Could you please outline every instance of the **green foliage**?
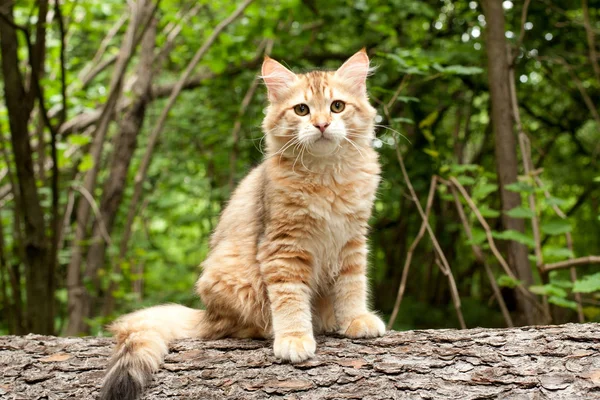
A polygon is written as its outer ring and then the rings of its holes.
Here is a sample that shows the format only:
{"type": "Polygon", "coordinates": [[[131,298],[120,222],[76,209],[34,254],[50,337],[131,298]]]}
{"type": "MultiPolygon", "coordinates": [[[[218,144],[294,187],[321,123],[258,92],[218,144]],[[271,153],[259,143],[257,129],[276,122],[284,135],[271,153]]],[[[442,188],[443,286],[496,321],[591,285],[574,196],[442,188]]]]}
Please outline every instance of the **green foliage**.
{"type": "Polygon", "coordinates": [[[513,218],[525,218],[530,219],[535,217],[535,214],[531,209],[520,206],[507,211],[506,212],[507,215],[513,218]]]}
{"type": "Polygon", "coordinates": [[[502,287],[513,288],[514,288],[518,286],[523,283],[520,280],[516,279],[505,274],[498,276],[497,281],[498,285],[502,287]]]}
{"type": "MultiPolygon", "coordinates": [[[[600,90],[587,56],[587,39],[579,2],[561,2],[565,12],[547,13],[546,6],[532,3],[527,14],[533,28],[527,31],[515,67],[522,125],[532,141],[532,160],[549,198],[529,175],[506,187],[521,196],[522,204],[505,212],[501,204],[491,122],[485,34],[486,27],[480,3],[432,0],[332,2],[285,1],[253,4],[238,21],[230,24],[207,53],[192,75],[211,72],[214,76],[181,93],[171,111],[150,166],[125,259],[119,260],[119,243],[126,229],[127,209],[133,194],[133,184],[151,132],[165,103],[165,96],[151,100],[127,178],[124,199],[115,218],[105,264],[99,273],[98,309],[102,304],[110,283],[116,281],[116,308],[111,316],[90,318],[93,333],[104,333],[102,326],[120,314],[143,306],[169,302],[200,306],[192,288],[207,254],[210,235],[231,192],[230,177],[236,183],[263,159],[261,122],[267,101],[262,84],[241,116],[240,103],[259,72],[263,39],[274,39],[272,56],[297,71],[315,68],[336,69],[344,59],[365,45],[377,69],[368,81],[370,97],[378,112],[376,144],[382,165],[382,180],[370,226],[371,271],[375,308],[390,314],[406,253],[421,223],[398,166],[393,143],[398,139],[415,190],[423,205],[432,175],[459,179],[490,226],[500,252],[505,253],[503,241],[512,240],[528,245],[532,271],[536,273],[532,219],[539,219],[544,262],[554,262],[589,254],[600,254],[600,216],[597,209],[600,193],[597,159],[598,127],[570,74],[575,72],[596,104],[600,90]],[[502,220],[505,216],[524,219],[525,232],[504,230],[502,220]],[[388,120],[384,107],[402,83],[388,120]],[[237,118],[242,126],[235,145],[231,133],[237,118]],[[553,58],[564,57],[574,69],[569,71],[553,58]],[[558,206],[569,218],[559,220],[552,206],[558,206]],[[529,208],[528,195],[534,194],[536,212],[529,208]],[[573,251],[568,248],[565,233],[572,235],[573,251]]],[[[478,245],[496,274],[500,271],[481,224],[461,197],[473,239],[467,240],[449,188],[442,185],[434,202],[430,223],[453,269],[468,326],[501,326],[503,319],[495,304],[487,303],[493,294],[470,247],[478,245]]],[[[106,34],[128,10],[128,3],[121,0],[60,1],[68,24],[66,60],[68,91],[66,120],[101,109],[107,100],[113,69],[112,64],[84,86],[80,81],[106,34]]],[[[170,30],[187,17],[163,65],[158,65],[152,86],[173,85],[210,32],[236,7],[233,2],[202,2],[196,15],[189,12],[199,2],[162,0],[156,15],[158,19],[157,53],[165,49],[170,30]]],[[[430,241],[423,239],[416,251],[398,328],[456,327],[446,276],[436,266],[430,241]]],[[[95,166],[90,153],[92,129],[57,136],[61,223],[72,195],[75,209],[82,196],[69,188],[83,183],[86,173],[96,166],[100,171],[93,197],[99,203],[108,178],[119,123],[112,122],[99,164],[95,166]]],[[[584,312],[588,320],[600,320],[598,274],[589,266],[578,268],[579,279],[573,285],[567,271],[551,274],[549,283],[531,289],[548,296],[548,302],[569,310],[565,319],[574,320],[572,292],[585,295],[584,312]]],[[[60,40],[54,20],[48,24],[46,56],[42,84],[47,107],[54,111],[61,109],[60,40]]],[[[11,196],[0,199],[0,219],[6,265],[16,265],[23,281],[25,273],[14,216],[17,204],[11,196]]],[[[76,226],[76,210],[66,220],[64,246],[58,251],[57,327],[64,328],[67,311],[66,278],[76,226]]],[[[9,158],[0,153],[0,194],[9,183],[8,165],[15,176],[6,107],[0,104],[0,141],[9,158]]],[[[38,152],[37,108],[30,121],[35,169],[51,158],[48,144],[38,152]]],[[[16,23],[24,25],[35,23],[36,1],[14,1],[16,23]]],[[[36,177],[46,222],[51,223],[50,172],[36,177]]],[[[522,3],[512,1],[515,7],[505,10],[506,30],[518,35],[521,30],[522,3]]],[[[124,99],[130,100],[139,54],[136,50],[125,78],[124,99]]],[[[108,44],[102,62],[119,53],[126,26],[122,27],[108,44]]],[[[6,303],[0,300],[0,332],[8,332],[6,303]]],[[[503,275],[497,280],[508,292],[519,283],[503,275]]],[[[0,281],[7,282],[7,298],[14,296],[7,271],[1,270],[0,281]]],[[[28,56],[22,37],[19,43],[20,65],[25,66],[28,56]]],[[[600,15],[591,9],[596,30],[600,15]]],[[[119,111],[114,119],[121,123],[125,111],[119,111]]],[[[42,136],[47,144],[50,137],[47,129],[42,136]]],[[[92,240],[83,242],[85,252],[92,240]]]]}
{"type": "Polygon", "coordinates": [[[549,221],[542,224],[540,228],[542,232],[551,235],[559,235],[564,234],[568,232],[571,232],[572,228],[568,221],[561,219],[554,219],[549,221]]]}
{"type": "Polygon", "coordinates": [[[492,232],[492,236],[497,239],[508,240],[513,240],[528,246],[530,247],[534,247],[535,243],[531,236],[522,233],[514,230],[505,230],[501,232],[495,232],[497,231],[492,232]]]}
{"type": "Polygon", "coordinates": [[[587,275],[582,279],[575,281],[573,288],[573,292],[578,293],[591,293],[600,291],[600,273],[595,273],[597,274],[587,275]]]}

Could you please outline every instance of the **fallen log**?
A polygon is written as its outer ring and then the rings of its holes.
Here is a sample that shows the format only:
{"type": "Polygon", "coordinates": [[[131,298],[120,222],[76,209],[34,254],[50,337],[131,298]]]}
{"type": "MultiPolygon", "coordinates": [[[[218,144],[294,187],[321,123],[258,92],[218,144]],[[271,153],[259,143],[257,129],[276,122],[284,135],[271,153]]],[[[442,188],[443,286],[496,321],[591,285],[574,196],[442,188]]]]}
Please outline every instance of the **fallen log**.
{"type": "MultiPolygon", "coordinates": [[[[232,339],[213,341],[185,340],[174,342],[164,364],[145,394],[144,399],[262,399],[275,396],[291,399],[587,399],[600,398],[600,324],[590,323],[504,329],[430,330],[400,332],[389,332],[382,338],[371,340],[352,340],[336,337],[319,337],[316,358],[297,365],[281,363],[274,358],[269,341],[238,340],[232,339]]],[[[0,337],[0,399],[92,399],[97,396],[113,341],[107,338],[62,338],[34,335],[21,337],[9,336],[0,337]]]]}

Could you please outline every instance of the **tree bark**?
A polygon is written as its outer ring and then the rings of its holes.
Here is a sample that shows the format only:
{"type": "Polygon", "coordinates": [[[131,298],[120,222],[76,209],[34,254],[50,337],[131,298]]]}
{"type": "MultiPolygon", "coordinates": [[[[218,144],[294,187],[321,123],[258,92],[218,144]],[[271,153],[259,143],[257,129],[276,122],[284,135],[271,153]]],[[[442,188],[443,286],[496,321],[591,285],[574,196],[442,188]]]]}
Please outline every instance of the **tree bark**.
{"type": "MultiPolygon", "coordinates": [[[[2,70],[4,86],[4,92],[10,127],[12,149],[14,157],[19,194],[18,199],[18,209],[24,223],[24,239],[27,305],[27,331],[52,335],[54,319],[54,299],[52,262],[49,258],[50,247],[46,236],[43,212],[38,194],[34,169],[31,144],[29,140],[28,124],[33,105],[32,93],[34,85],[30,85],[30,89],[26,91],[19,65],[17,31],[1,17],[0,22],[0,45],[2,57],[2,70]]],[[[6,5],[0,9],[6,18],[12,21],[12,5],[6,5]]],[[[44,6],[48,2],[40,2],[40,17],[45,18],[44,6]]],[[[33,80],[38,78],[35,76],[37,59],[32,61],[33,80]]],[[[38,36],[37,43],[41,42],[38,36]]]]}
{"type": "MultiPolygon", "coordinates": [[[[148,0],[139,0],[131,4],[131,18],[125,36],[124,42],[120,50],[111,80],[109,95],[101,114],[95,131],[91,148],[91,152],[94,163],[92,167],[86,174],[83,186],[88,192],[93,194],[100,165],[104,141],[109,125],[113,118],[115,108],[121,96],[122,85],[128,64],[135,50],[135,36],[138,29],[143,24],[141,12],[148,0]]],[[[87,325],[84,320],[87,315],[88,303],[89,298],[84,287],[81,272],[81,265],[84,255],[81,243],[86,237],[91,207],[87,201],[80,201],[77,210],[77,221],[75,235],[72,246],[71,257],[67,271],[68,307],[69,321],[66,334],[75,335],[87,331],[87,325]]]]}
{"type": "MultiPolygon", "coordinates": [[[[164,363],[142,399],[264,399],[274,397],[290,399],[458,399],[462,400],[487,399],[595,399],[600,389],[600,324],[569,324],[560,326],[545,326],[505,329],[436,330],[400,332],[388,332],[384,337],[371,340],[352,340],[333,337],[319,337],[316,358],[294,366],[274,359],[270,341],[258,341],[233,339],[214,341],[184,340],[173,343],[164,363]]],[[[23,337],[5,336],[0,339],[0,397],[24,399],[92,399],[97,397],[113,342],[106,338],[63,338],[30,335],[23,337]]]]}
{"type": "MultiPolygon", "coordinates": [[[[510,229],[520,232],[525,232],[525,223],[523,219],[512,218],[506,215],[506,211],[521,205],[521,194],[507,190],[506,186],[517,181],[518,173],[518,164],[516,138],[513,129],[512,109],[509,88],[509,64],[505,34],[505,21],[503,11],[502,2],[498,0],[485,0],[483,4],[487,27],[486,41],[488,60],[488,76],[492,107],[492,119],[495,143],[495,157],[502,204],[502,220],[504,229],[510,229]]],[[[526,246],[515,241],[507,241],[508,262],[518,278],[528,286],[533,285],[533,277],[526,246]]],[[[531,325],[539,322],[536,317],[533,305],[517,292],[518,310],[521,317],[517,323],[531,325]]]]}
{"type": "MultiPolygon", "coordinates": [[[[109,234],[112,230],[118,209],[121,203],[127,179],[128,169],[136,147],[137,139],[143,125],[146,108],[150,101],[150,92],[152,80],[153,65],[157,20],[153,18],[142,40],[140,61],[138,65],[136,82],[133,91],[136,97],[131,106],[121,121],[119,132],[114,141],[115,149],[110,167],[110,172],[104,186],[100,203],[100,213],[109,234]]],[[[94,224],[92,236],[92,244],[88,251],[85,272],[85,277],[94,282],[94,287],[98,290],[97,275],[98,270],[104,265],[106,252],[106,243],[102,237],[100,224],[98,220],[94,224]]],[[[112,303],[112,297],[111,293],[115,287],[111,282],[105,301],[112,303]]],[[[88,307],[86,311],[87,317],[91,316],[92,307],[88,307]]],[[[85,303],[90,304],[92,299],[87,299],[85,303]]]]}

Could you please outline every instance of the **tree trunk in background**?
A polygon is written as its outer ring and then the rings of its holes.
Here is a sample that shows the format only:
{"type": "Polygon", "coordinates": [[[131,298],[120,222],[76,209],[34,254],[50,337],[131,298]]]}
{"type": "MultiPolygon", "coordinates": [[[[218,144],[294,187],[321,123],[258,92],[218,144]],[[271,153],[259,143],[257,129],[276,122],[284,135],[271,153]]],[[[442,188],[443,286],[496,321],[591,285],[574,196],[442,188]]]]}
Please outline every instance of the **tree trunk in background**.
{"type": "MultiPolygon", "coordinates": [[[[96,127],[91,148],[92,158],[94,162],[92,167],[86,174],[84,181],[83,188],[93,195],[100,166],[104,141],[107,132],[114,115],[115,108],[121,96],[123,82],[127,67],[137,45],[135,38],[139,28],[143,26],[142,12],[148,2],[144,0],[140,0],[130,3],[130,22],[117,58],[111,80],[109,94],[96,127]]],[[[91,208],[90,204],[83,197],[79,202],[77,210],[77,223],[75,237],[72,245],[71,258],[67,272],[68,304],[69,321],[66,333],[70,335],[76,335],[89,330],[85,320],[88,314],[89,303],[88,305],[89,296],[84,285],[81,272],[81,266],[84,255],[82,244],[86,237],[91,208]]]]}
{"type": "MultiPolygon", "coordinates": [[[[513,129],[513,123],[509,85],[509,62],[507,52],[507,44],[505,38],[505,22],[501,0],[485,0],[483,5],[487,28],[486,42],[488,58],[488,75],[492,108],[492,120],[495,142],[495,148],[496,166],[500,188],[502,205],[502,220],[504,229],[510,229],[520,232],[525,232],[525,220],[508,217],[505,212],[522,204],[520,194],[506,189],[506,185],[517,182],[518,166],[516,139],[513,129]]],[[[526,246],[515,241],[507,241],[508,262],[518,278],[524,282],[526,287],[533,285],[533,277],[526,246]]],[[[517,293],[519,317],[516,323],[532,325],[537,322],[533,305],[525,298],[521,294],[517,293]]]]}
{"type": "MultiPolygon", "coordinates": [[[[54,315],[54,279],[52,267],[53,263],[50,259],[50,246],[48,241],[43,213],[37,189],[32,156],[32,149],[29,140],[28,124],[34,101],[33,89],[26,90],[19,67],[17,31],[1,18],[0,20],[0,45],[2,57],[2,69],[4,85],[4,93],[9,121],[12,147],[15,163],[19,194],[18,199],[18,209],[24,224],[24,239],[26,278],[27,312],[27,331],[49,334],[53,333],[54,315]]],[[[45,21],[48,1],[40,1],[38,20],[45,21]]],[[[0,7],[0,11],[9,19],[13,18],[12,6],[0,7]]],[[[38,25],[38,33],[42,38],[46,31],[38,25]]],[[[32,73],[37,74],[38,68],[33,68],[32,73]]],[[[36,59],[31,61],[36,65],[36,59]]]]}
{"type": "MultiPolygon", "coordinates": [[[[141,54],[137,72],[137,77],[133,91],[136,96],[131,106],[120,123],[120,129],[114,141],[114,151],[110,168],[110,172],[104,187],[100,204],[100,214],[109,234],[112,230],[119,206],[120,206],[127,179],[128,169],[136,147],[137,137],[142,128],[147,105],[150,101],[157,20],[153,18],[144,36],[141,46],[141,54]]],[[[106,253],[106,241],[102,238],[100,222],[96,220],[93,229],[92,244],[88,251],[84,276],[94,283],[94,288],[99,290],[98,270],[104,266],[106,253]]],[[[92,300],[86,292],[86,303],[90,306],[86,309],[86,313],[89,318],[93,313],[92,300]]],[[[106,297],[106,302],[112,304],[112,292],[116,286],[111,282],[106,297]]]]}

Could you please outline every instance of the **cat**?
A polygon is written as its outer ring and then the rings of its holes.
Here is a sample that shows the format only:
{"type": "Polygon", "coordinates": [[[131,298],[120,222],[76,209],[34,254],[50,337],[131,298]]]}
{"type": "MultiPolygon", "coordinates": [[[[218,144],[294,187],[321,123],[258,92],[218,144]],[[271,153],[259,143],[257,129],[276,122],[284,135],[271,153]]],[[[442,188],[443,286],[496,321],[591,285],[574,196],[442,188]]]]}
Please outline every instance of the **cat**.
{"type": "Polygon", "coordinates": [[[316,350],[315,333],[336,333],[352,338],[369,338],[385,334],[385,326],[381,319],[368,308],[367,257],[368,222],[379,182],[380,167],[377,154],[372,147],[376,111],[369,103],[365,82],[370,71],[368,55],[364,49],[351,56],[337,71],[314,71],[297,75],[273,59],[265,56],[261,76],[267,88],[269,104],[263,123],[266,145],[266,158],[244,178],[233,194],[211,239],[209,256],[202,264],[203,271],[195,287],[205,306],[205,310],[197,310],[177,305],[163,305],[141,310],[117,319],[109,328],[117,342],[101,392],[101,399],[134,399],[139,396],[168,351],[168,341],[182,338],[273,338],[274,356],[296,364],[314,356],[316,350]]]}

